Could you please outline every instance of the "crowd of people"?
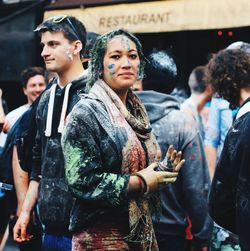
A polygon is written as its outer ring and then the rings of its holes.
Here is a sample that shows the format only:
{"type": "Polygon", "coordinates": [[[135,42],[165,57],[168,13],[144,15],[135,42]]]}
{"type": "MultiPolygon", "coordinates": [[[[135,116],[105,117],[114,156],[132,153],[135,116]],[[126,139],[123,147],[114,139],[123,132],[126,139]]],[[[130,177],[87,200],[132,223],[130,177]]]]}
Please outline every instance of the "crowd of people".
{"type": "Polygon", "coordinates": [[[27,98],[26,104],[8,113],[0,89],[0,251],[5,243],[7,229],[21,250],[64,251],[106,250],[165,251],[194,251],[239,250],[248,251],[250,247],[247,228],[250,221],[248,156],[249,152],[249,135],[250,67],[250,44],[242,42],[236,43],[215,53],[204,66],[198,66],[191,72],[188,83],[192,94],[187,99],[173,95],[177,87],[178,70],[172,55],[165,51],[153,51],[145,57],[139,38],[124,29],[116,29],[101,35],[86,31],[84,25],[73,16],[59,15],[46,20],[35,29],[40,38],[45,69],[38,67],[29,67],[21,73],[23,91],[27,98]]]}

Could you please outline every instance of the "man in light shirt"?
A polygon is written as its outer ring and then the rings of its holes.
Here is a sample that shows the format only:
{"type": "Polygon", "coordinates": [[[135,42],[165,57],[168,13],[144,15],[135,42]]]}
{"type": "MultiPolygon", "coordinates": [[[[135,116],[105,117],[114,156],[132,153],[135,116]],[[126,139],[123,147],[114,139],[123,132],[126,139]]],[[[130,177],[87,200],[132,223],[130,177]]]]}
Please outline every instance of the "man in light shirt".
{"type": "MultiPolygon", "coordinates": [[[[45,88],[46,86],[44,74],[45,74],[44,69],[40,67],[29,67],[22,72],[21,77],[23,91],[27,98],[27,103],[17,108],[10,112],[6,115],[6,119],[10,124],[10,128],[13,126],[18,119],[24,112],[28,110],[29,107],[41,93],[45,88]]],[[[0,137],[0,147],[4,146],[6,140],[7,134],[3,132],[1,132],[0,137]]]]}

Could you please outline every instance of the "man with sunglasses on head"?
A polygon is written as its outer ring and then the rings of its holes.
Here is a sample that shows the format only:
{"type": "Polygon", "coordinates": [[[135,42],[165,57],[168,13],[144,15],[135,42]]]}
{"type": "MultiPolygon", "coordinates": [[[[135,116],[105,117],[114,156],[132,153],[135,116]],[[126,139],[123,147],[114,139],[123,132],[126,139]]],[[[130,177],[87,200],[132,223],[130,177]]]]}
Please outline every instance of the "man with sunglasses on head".
{"type": "Polygon", "coordinates": [[[50,89],[46,90],[42,95],[36,113],[37,132],[33,152],[32,168],[29,187],[22,208],[20,216],[14,228],[14,239],[18,242],[28,241],[32,237],[29,233],[29,224],[31,213],[37,201],[39,215],[43,226],[44,232],[42,247],[43,251],[71,251],[71,234],[68,229],[71,209],[73,201],[66,182],[65,177],[64,160],[61,148],[61,135],[66,117],[72,109],[79,99],[79,93],[85,91],[86,78],[81,60],[86,42],[86,31],[84,25],[78,20],[72,16],[60,15],[45,21],[37,27],[35,31],[41,36],[42,55],[47,70],[57,73],[58,77],[52,80],[50,89]]]}

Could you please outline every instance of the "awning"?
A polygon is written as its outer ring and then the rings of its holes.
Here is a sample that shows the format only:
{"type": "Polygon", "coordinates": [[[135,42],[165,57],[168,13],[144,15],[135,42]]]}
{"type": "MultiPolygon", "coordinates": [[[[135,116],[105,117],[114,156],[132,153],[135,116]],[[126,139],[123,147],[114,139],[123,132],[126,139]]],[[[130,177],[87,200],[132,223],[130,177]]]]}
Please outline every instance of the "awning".
{"type": "Polygon", "coordinates": [[[98,7],[60,10],[46,11],[45,14],[45,19],[58,14],[66,14],[75,16],[84,23],[88,31],[93,31],[101,34],[116,28],[124,28],[132,32],[137,33],[166,32],[186,30],[197,30],[231,28],[250,26],[250,0],[166,0],[161,1],[127,4],[121,4],[98,7]]]}

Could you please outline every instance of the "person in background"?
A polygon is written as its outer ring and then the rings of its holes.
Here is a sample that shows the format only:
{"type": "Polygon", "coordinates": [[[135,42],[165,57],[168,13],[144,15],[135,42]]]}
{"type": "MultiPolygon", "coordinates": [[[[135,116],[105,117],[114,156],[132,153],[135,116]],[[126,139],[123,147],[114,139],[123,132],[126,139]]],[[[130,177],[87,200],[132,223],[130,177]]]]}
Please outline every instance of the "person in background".
{"type": "Polygon", "coordinates": [[[145,105],[154,133],[163,153],[169,145],[173,145],[175,149],[180,150],[185,161],[185,165],[180,171],[177,181],[174,183],[166,185],[160,192],[160,196],[162,204],[162,212],[159,221],[154,220],[154,224],[156,235],[160,250],[165,251],[185,251],[189,244],[185,237],[185,230],[188,225],[188,215],[191,220],[192,224],[191,232],[193,236],[192,243],[193,250],[208,250],[209,243],[211,236],[213,224],[211,218],[209,217],[207,203],[208,191],[210,187],[210,180],[202,142],[197,126],[196,122],[193,117],[181,111],[179,101],[174,97],[169,95],[175,87],[177,75],[177,67],[172,57],[164,51],[155,51],[148,56],[148,63],[145,70],[146,77],[142,80],[142,87],[143,91],[136,93],[145,105]],[[164,89],[164,94],[160,91],[164,89]]]}
{"type": "Polygon", "coordinates": [[[176,97],[177,100],[181,103],[183,103],[189,96],[187,92],[186,88],[185,88],[182,86],[176,86],[173,90],[170,95],[174,97],[176,97]]]}
{"type": "Polygon", "coordinates": [[[65,176],[65,171],[61,143],[61,135],[64,125],[65,119],[79,99],[79,93],[84,92],[86,84],[86,78],[82,64],[82,60],[84,49],[86,42],[86,30],[83,24],[73,16],[60,15],[51,18],[45,21],[37,27],[35,31],[41,36],[42,56],[46,65],[46,69],[57,74],[57,77],[50,83],[51,87],[42,94],[36,112],[36,124],[37,128],[35,142],[33,149],[30,179],[29,187],[23,203],[19,218],[14,228],[14,239],[18,242],[28,241],[31,237],[28,231],[28,226],[36,201],[44,233],[42,245],[42,251],[71,251],[72,235],[68,228],[69,226],[70,211],[73,204],[73,199],[69,191],[65,176]]]}
{"type": "Polygon", "coordinates": [[[90,55],[91,51],[92,48],[96,40],[99,36],[100,35],[94,32],[87,32],[87,37],[85,49],[82,61],[83,65],[86,70],[86,72],[87,75],[88,63],[91,59],[90,55]]]}
{"type": "MultiPolygon", "coordinates": [[[[11,156],[12,154],[10,149],[12,149],[14,140],[14,133],[11,129],[13,128],[15,124],[22,115],[30,106],[36,99],[45,88],[46,87],[45,78],[45,70],[41,67],[28,67],[22,71],[21,76],[21,82],[23,87],[23,91],[27,98],[27,104],[24,105],[14,110],[7,114],[3,128],[4,129],[0,136],[0,145],[2,146],[2,150],[0,156],[0,171],[1,169],[0,178],[0,182],[6,183],[5,177],[10,173],[12,169],[11,156]],[[7,131],[6,129],[6,123],[10,125],[7,131]],[[7,139],[7,134],[9,136],[7,139]]],[[[14,220],[15,218],[16,203],[16,199],[14,193],[7,192],[2,189],[2,193],[4,197],[5,205],[1,207],[6,208],[4,215],[4,220],[0,223],[2,223],[2,227],[6,229],[9,219],[14,220]]],[[[10,232],[12,229],[10,226],[10,232]]]]}
{"type": "MultiPolygon", "coordinates": [[[[229,108],[230,104],[228,101],[222,98],[215,94],[211,101],[209,113],[208,121],[205,133],[204,147],[205,151],[210,174],[211,181],[213,178],[216,166],[221,154],[226,136],[232,124],[238,108],[233,109],[233,110],[229,108]]],[[[240,250],[238,236],[234,234],[215,223],[214,222],[214,226],[213,233],[211,243],[211,251],[216,251],[228,247],[232,250],[238,251],[240,250]]]]}
{"type": "Polygon", "coordinates": [[[231,110],[229,107],[229,102],[226,100],[215,96],[212,98],[209,112],[208,121],[206,126],[204,144],[204,145],[209,169],[211,180],[214,174],[216,164],[222,150],[225,138],[228,131],[231,126],[233,121],[233,117],[235,114],[235,110],[231,110]]]}
{"type": "MultiPolygon", "coordinates": [[[[5,114],[2,101],[2,89],[0,89],[0,133],[3,129],[4,131],[4,125],[6,120],[5,118],[5,114]]],[[[1,149],[0,152],[1,154],[1,149]]]]}
{"type": "MultiPolygon", "coordinates": [[[[6,204],[7,206],[5,194],[0,188],[0,206],[1,210],[0,219],[0,250],[1,250],[6,240],[7,233],[6,230],[6,226],[7,224],[6,219],[6,215],[8,215],[8,210],[6,204]]],[[[2,100],[2,89],[0,89],[0,133],[2,130],[7,132],[8,130],[9,124],[5,118],[5,113],[2,100]]],[[[3,149],[0,149],[0,155],[2,150],[3,149]]]]}
{"type": "MultiPolygon", "coordinates": [[[[23,153],[23,148],[27,147],[26,141],[27,137],[29,137],[32,135],[26,135],[28,131],[24,128],[29,128],[34,124],[32,115],[30,111],[34,108],[38,102],[39,96],[31,105],[27,111],[19,118],[11,128],[8,133],[5,145],[2,152],[0,156],[0,181],[1,181],[6,194],[6,202],[7,212],[4,220],[8,223],[9,221],[9,234],[10,232],[9,240],[13,239],[12,238],[12,233],[13,227],[20,212],[20,208],[28,187],[28,173],[22,171],[20,167],[23,153]],[[17,184],[15,181],[16,177],[19,181],[20,179],[24,182],[17,184]],[[19,142],[20,133],[22,135],[23,132],[24,138],[23,136],[19,142]],[[18,150],[16,149],[18,144],[18,150]]],[[[32,250],[41,250],[41,231],[37,224],[33,224],[29,226],[32,227],[32,233],[33,237],[31,241],[19,244],[19,248],[21,251],[32,250]]],[[[31,155],[31,149],[25,149],[30,152],[27,154],[31,155]]],[[[27,165],[30,166],[28,162],[27,165]]],[[[36,217],[31,217],[34,219],[36,217]]]]}
{"type": "Polygon", "coordinates": [[[3,113],[6,114],[8,113],[8,107],[6,102],[3,98],[3,91],[0,87],[0,95],[1,99],[0,97],[1,101],[1,104],[2,108],[0,108],[4,110],[1,112],[5,112],[3,113]]]}
{"type": "MultiPolygon", "coordinates": [[[[6,120],[10,123],[10,127],[9,129],[13,126],[18,119],[29,107],[40,94],[46,88],[45,77],[44,78],[45,73],[44,69],[40,67],[29,67],[21,72],[21,79],[23,91],[27,98],[27,103],[17,108],[10,112],[6,115],[6,120]]],[[[0,146],[3,147],[5,143],[7,137],[7,133],[1,132],[0,137],[0,146]]]]}
{"type": "Polygon", "coordinates": [[[153,228],[149,206],[156,206],[157,195],[151,197],[155,202],[149,202],[147,196],[152,193],[163,183],[175,182],[179,169],[184,162],[181,158],[181,154],[170,148],[167,154],[173,168],[173,172],[155,170],[158,166],[156,162],[159,158],[159,149],[150,127],[146,112],[141,102],[131,90],[132,85],[143,76],[144,60],[141,44],[135,36],[125,30],[119,29],[106,33],[98,38],[92,50],[90,63],[88,84],[89,94],[81,99],[73,109],[65,127],[62,138],[62,143],[65,161],[66,175],[71,192],[76,199],[72,211],[70,229],[73,233],[73,251],[89,250],[158,250],[153,228]]]}
{"type": "MultiPolygon", "coordinates": [[[[9,219],[9,214],[11,214],[9,225],[9,231],[10,235],[8,239],[12,239],[13,233],[13,228],[20,213],[21,208],[28,188],[31,164],[30,160],[32,156],[32,148],[34,141],[34,132],[36,127],[35,118],[35,113],[40,95],[30,106],[26,112],[21,116],[9,130],[3,152],[0,156],[0,181],[4,181],[4,184],[14,188],[13,191],[6,192],[7,196],[6,197],[7,203],[9,210],[6,219],[9,219]]],[[[18,243],[20,251],[34,250],[38,251],[41,250],[41,227],[36,211],[32,216],[32,221],[29,226],[29,230],[33,237],[29,242],[18,243]]],[[[54,74],[45,70],[45,76],[46,83],[54,74]]]]}
{"type": "Polygon", "coordinates": [[[206,120],[202,115],[202,111],[204,108],[207,102],[211,100],[212,94],[212,92],[211,85],[205,81],[204,82],[205,70],[205,66],[199,66],[194,68],[189,77],[188,84],[190,88],[191,92],[191,96],[183,102],[181,106],[181,110],[189,114],[194,118],[198,125],[199,131],[202,138],[204,140],[205,129],[206,125],[206,120]]]}
{"type": "Polygon", "coordinates": [[[5,116],[6,113],[3,100],[2,97],[2,90],[0,87],[0,134],[2,131],[7,132],[9,129],[10,125],[6,119],[5,116]]]}
{"type": "Polygon", "coordinates": [[[240,107],[235,120],[226,137],[221,155],[215,170],[209,198],[209,208],[211,217],[221,226],[238,235],[241,250],[245,251],[250,249],[248,232],[250,220],[249,215],[249,187],[250,180],[249,171],[249,160],[250,119],[249,115],[250,108],[249,104],[250,96],[250,45],[245,42],[245,49],[225,49],[220,51],[211,58],[208,64],[208,79],[212,84],[215,92],[221,97],[227,100],[232,108],[240,107]]]}
{"type": "MultiPolygon", "coordinates": [[[[238,108],[231,109],[230,104],[228,101],[222,98],[215,94],[213,98],[212,98],[208,121],[206,129],[204,144],[210,173],[211,179],[213,178],[215,167],[221,153],[226,135],[228,131],[232,124],[233,120],[237,114],[238,108]]],[[[226,49],[240,49],[247,50],[249,44],[241,41],[237,41],[229,45],[226,49]]]]}
{"type": "MultiPolygon", "coordinates": [[[[212,98],[208,121],[206,129],[204,144],[207,159],[210,173],[210,178],[212,179],[214,175],[216,165],[220,157],[221,152],[223,148],[224,142],[229,129],[230,128],[237,113],[238,107],[233,109],[228,101],[219,96],[215,93],[213,98],[212,98]]],[[[215,223],[213,233],[211,244],[211,251],[219,250],[224,248],[229,247],[233,250],[240,250],[238,236],[223,228],[215,223]]],[[[248,50],[249,44],[241,41],[237,41],[229,45],[226,49],[242,49],[246,51],[248,50]]]]}

